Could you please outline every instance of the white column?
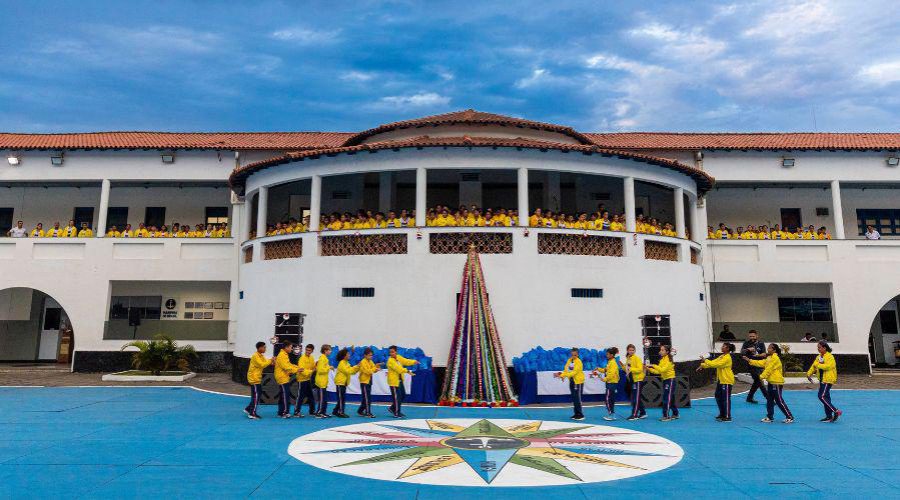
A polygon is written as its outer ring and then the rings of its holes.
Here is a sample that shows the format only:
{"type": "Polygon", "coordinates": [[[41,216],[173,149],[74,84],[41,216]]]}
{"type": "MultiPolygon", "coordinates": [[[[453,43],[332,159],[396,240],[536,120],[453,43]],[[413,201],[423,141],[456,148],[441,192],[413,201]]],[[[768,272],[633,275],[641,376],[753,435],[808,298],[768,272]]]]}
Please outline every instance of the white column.
{"type": "Polygon", "coordinates": [[[518,225],[523,227],[528,225],[530,215],[528,203],[529,201],[529,192],[528,169],[523,167],[518,169],[518,225]]]}
{"type": "Polygon", "coordinates": [[[313,175],[311,178],[310,213],[309,231],[320,231],[321,207],[322,179],[320,175],[313,175]]]}
{"type": "Polygon", "coordinates": [[[691,211],[692,215],[691,222],[691,228],[692,238],[694,241],[701,242],[706,239],[707,235],[706,231],[707,227],[706,209],[705,204],[701,207],[699,202],[699,198],[694,195],[691,199],[691,211]]]}
{"type": "Polygon", "coordinates": [[[258,196],[256,231],[256,237],[258,238],[266,236],[267,222],[267,211],[268,187],[259,187],[258,196]]]}
{"type": "Polygon", "coordinates": [[[845,232],[841,199],[840,184],[838,180],[831,181],[832,207],[834,226],[834,239],[845,239],[845,232]]]}
{"type": "Polygon", "coordinates": [[[675,229],[678,238],[685,238],[685,220],[684,201],[683,203],[684,195],[683,188],[679,187],[674,189],[674,200],[675,222],[675,229]]]}
{"type": "Polygon", "coordinates": [[[392,208],[393,190],[393,185],[392,181],[393,179],[392,172],[388,171],[379,173],[379,211],[384,212],[385,216],[387,216],[387,212],[392,208]]]}
{"type": "Polygon", "coordinates": [[[107,230],[106,224],[107,226],[109,203],[109,199],[111,184],[109,179],[102,179],[101,190],[100,204],[98,218],[98,223],[95,232],[95,237],[104,237],[107,230]]]}
{"type": "Polygon", "coordinates": [[[626,231],[631,232],[636,232],[636,226],[635,203],[634,180],[634,177],[626,177],[623,179],[624,191],[624,199],[625,219],[626,231]]]}
{"type": "Polygon", "coordinates": [[[416,170],[416,196],[415,207],[416,213],[415,217],[417,226],[425,226],[427,211],[427,170],[423,167],[418,167],[416,170]]]}

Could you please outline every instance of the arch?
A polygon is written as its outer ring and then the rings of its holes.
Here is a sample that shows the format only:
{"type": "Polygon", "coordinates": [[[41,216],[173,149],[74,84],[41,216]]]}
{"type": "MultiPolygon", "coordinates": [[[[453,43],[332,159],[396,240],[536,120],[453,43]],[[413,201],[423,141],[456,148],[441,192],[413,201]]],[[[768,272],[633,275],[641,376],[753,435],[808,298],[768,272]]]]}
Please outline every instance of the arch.
{"type": "Polygon", "coordinates": [[[869,340],[869,352],[872,362],[877,366],[886,366],[900,367],[900,358],[896,354],[895,346],[900,345],[894,343],[900,343],[900,291],[883,302],[869,317],[872,318],[868,334],[869,340]]]}
{"type": "Polygon", "coordinates": [[[69,309],[55,296],[39,288],[27,286],[11,286],[0,289],[0,361],[44,362],[54,360],[60,363],[71,363],[74,352],[75,326],[69,309]]]}

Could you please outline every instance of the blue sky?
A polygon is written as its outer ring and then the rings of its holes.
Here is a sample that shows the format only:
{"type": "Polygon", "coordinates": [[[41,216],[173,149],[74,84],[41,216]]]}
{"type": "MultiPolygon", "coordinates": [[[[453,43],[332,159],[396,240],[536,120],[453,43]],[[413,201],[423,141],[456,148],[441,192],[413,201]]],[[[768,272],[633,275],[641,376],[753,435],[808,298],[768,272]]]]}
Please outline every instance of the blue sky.
{"type": "Polygon", "coordinates": [[[469,108],[570,125],[584,131],[900,131],[900,22],[896,1],[790,1],[546,2],[375,2],[53,1],[7,1],[0,3],[0,67],[0,131],[41,132],[118,130],[227,131],[360,130],[391,121],[469,108]]]}

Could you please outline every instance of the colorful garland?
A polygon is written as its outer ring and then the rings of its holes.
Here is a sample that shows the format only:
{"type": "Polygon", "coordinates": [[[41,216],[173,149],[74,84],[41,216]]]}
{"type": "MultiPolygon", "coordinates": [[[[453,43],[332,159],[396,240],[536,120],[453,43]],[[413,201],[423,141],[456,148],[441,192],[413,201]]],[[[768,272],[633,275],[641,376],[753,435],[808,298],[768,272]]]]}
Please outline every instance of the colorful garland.
{"type": "Polygon", "coordinates": [[[470,249],[463,273],[456,319],[446,373],[439,405],[485,407],[518,405],[509,380],[505,357],[491,309],[479,257],[473,245],[470,249]]]}

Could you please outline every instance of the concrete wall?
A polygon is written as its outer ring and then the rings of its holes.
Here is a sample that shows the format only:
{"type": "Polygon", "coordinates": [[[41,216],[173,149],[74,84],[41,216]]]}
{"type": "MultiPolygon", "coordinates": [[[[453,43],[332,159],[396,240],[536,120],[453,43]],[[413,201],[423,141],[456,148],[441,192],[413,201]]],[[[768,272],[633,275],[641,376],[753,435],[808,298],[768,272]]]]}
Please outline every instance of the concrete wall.
{"type": "Polygon", "coordinates": [[[12,288],[0,291],[0,360],[7,361],[32,361],[36,359],[40,340],[41,320],[44,302],[46,295],[41,292],[25,288],[12,288]]]}

